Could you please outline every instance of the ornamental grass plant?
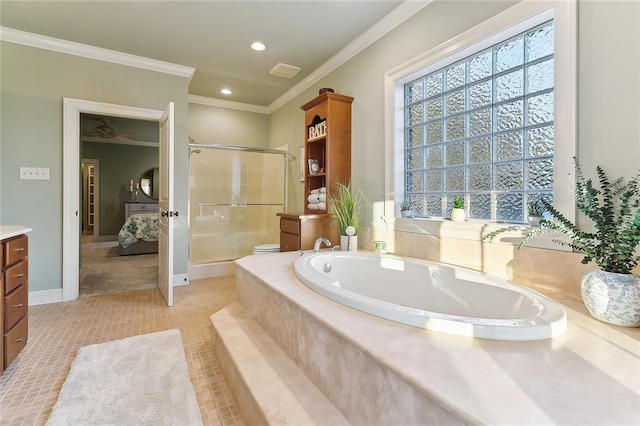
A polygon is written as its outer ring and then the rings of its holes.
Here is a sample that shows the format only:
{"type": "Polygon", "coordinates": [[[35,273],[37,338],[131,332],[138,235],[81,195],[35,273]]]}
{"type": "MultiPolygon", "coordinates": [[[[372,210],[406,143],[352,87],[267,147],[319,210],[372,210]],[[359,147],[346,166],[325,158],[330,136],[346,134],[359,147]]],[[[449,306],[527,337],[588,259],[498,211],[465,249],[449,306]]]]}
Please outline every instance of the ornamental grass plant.
{"type": "Polygon", "coordinates": [[[362,196],[357,188],[354,187],[351,183],[347,185],[338,183],[333,191],[329,195],[329,203],[330,213],[336,217],[341,235],[346,235],[346,228],[350,226],[354,227],[355,231],[354,235],[357,235],[361,226],[361,216],[363,207],[362,196]]]}

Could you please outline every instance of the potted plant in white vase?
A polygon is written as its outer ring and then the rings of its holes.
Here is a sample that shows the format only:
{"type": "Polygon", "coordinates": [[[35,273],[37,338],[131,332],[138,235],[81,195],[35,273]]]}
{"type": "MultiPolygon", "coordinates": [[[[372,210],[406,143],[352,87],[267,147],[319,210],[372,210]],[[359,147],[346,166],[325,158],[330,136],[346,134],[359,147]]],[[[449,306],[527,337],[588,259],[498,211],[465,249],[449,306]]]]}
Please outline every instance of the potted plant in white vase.
{"type": "Polygon", "coordinates": [[[528,221],[531,226],[540,226],[540,221],[544,216],[546,210],[543,204],[539,201],[529,201],[527,204],[528,215],[527,218],[528,221]]]}
{"type": "Polygon", "coordinates": [[[464,221],[466,217],[464,206],[464,199],[458,196],[454,196],[453,203],[453,207],[451,213],[451,221],[464,221]]]}
{"type": "Polygon", "coordinates": [[[340,248],[344,251],[357,251],[357,235],[360,229],[360,219],[362,211],[362,198],[352,184],[346,185],[339,182],[334,189],[329,195],[329,204],[330,212],[337,218],[340,234],[340,248]]]}
{"type": "Polygon", "coordinates": [[[406,218],[408,218],[412,216],[411,207],[410,201],[406,199],[399,203],[400,209],[401,217],[406,218]]]}
{"type": "MultiPolygon", "coordinates": [[[[540,220],[540,226],[524,232],[520,247],[534,238],[550,232],[562,233],[569,237],[569,241],[554,239],[557,243],[586,254],[581,263],[586,264],[592,261],[600,268],[586,274],[582,279],[581,290],[584,304],[592,316],[604,322],[620,326],[631,327],[640,326],[640,277],[631,273],[640,259],[635,253],[640,241],[640,172],[626,184],[622,178],[611,181],[601,167],[596,167],[600,188],[595,188],[592,179],[585,179],[579,162],[575,159],[576,169],[575,195],[577,207],[593,222],[594,232],[581,229],[545,200],[539,200],[546,212],[546,216],[540,220]]],[[[514,230],[518,227],[509,227],[487,234],[484,239],[492,239],[498,234],[507,230],[514,230]]]]}

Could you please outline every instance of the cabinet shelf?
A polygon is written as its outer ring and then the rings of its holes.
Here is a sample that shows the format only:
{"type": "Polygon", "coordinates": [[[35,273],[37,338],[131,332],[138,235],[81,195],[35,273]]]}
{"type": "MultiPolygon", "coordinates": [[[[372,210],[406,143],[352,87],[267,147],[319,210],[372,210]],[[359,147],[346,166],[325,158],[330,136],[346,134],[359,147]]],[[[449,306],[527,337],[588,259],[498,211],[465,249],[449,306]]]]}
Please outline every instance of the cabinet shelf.
{"type": "Polygon", "coordinates": [[[310,159],[317,160],[319,166],[325,172],[311,174],[307,168],[305,172],[304,186],[305,214],[328,213],[326,208],[321,210],[310,208],[306,201],[312,190],[324,187],[328,193],[338,183],[348,183],[351,178],[351,105],[353,101],[352,97],[330,92],[324,92],[301,107],[305,112],[305,164],[308,164],[310,159]],[[320,122],[325,134],[310,139],[310,128],[318,126],[320,122]]]}

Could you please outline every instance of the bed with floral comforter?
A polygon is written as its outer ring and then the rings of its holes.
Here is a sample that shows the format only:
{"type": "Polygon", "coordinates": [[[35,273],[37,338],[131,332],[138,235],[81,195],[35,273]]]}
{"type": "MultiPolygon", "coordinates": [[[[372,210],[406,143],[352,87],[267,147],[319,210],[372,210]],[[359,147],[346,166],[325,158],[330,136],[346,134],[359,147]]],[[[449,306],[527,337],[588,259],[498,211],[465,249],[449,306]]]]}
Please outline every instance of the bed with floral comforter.
{"type": "MultiPolygon", "coordinates": [[[[119,243],[123,250],[123,252],[128,249],[136,243],[140,241],[149,242],[156,242],[155,247],[157,247],[158,234],[158,214],[134,214],[129,217],[121,229],[118,235],[119,243]]],[[[138,253],[130,253],[134,255],[138,253]]]]}

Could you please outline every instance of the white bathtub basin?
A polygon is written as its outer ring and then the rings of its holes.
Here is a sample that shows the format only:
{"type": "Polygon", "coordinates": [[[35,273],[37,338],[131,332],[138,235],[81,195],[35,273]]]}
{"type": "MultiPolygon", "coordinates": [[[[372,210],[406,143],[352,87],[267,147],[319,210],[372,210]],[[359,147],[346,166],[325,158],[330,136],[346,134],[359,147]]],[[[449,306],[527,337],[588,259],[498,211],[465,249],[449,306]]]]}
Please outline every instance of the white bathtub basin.
{"type": "Polygon", "coordinates": [[[325,251],[302,256],[295,262],[294,271],[299,280],[315,291],[339,303],[364,312],[401,323],[436,331],[465,336],[501,340],[538,340],[552,338],[566,332],[566,313],[558,303],[536,292],[493,276],[467,269],[437,263],[366,252],[338,252],[325,251]]]}

